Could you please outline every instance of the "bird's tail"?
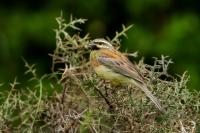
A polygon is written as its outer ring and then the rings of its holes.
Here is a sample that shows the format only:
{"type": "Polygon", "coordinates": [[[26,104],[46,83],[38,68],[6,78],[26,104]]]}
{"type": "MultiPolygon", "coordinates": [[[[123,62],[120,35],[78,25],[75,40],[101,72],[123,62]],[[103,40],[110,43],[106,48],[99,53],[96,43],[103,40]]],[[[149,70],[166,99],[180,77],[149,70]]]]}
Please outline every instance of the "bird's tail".
{"type": "Polygon", "coordinates": [[[160,111],[163,112],[164,111],[163,108],[162,108],[160,103],[157,98],[153,96],[153,95],[149,90],[146,85],[138,85],[145,93],[147,96],[147,98],[148,96],[151,100],[160,111]]]}

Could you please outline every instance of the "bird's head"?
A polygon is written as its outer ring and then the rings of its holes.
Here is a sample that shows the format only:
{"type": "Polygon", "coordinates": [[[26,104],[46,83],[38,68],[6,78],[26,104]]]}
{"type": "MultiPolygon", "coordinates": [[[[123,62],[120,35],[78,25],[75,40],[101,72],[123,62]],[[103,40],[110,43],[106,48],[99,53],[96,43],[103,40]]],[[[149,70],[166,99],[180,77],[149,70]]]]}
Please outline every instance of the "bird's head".
{"type": "Polygon", "coordinates": [[[88,47],[94,50],[96,50],[104,48],[109,49],[113,49],[113,47],[111,43],[104,39],[100,39],[102,38],[98,39],[95,39],[90,42],[89,43],[88,47]]]}

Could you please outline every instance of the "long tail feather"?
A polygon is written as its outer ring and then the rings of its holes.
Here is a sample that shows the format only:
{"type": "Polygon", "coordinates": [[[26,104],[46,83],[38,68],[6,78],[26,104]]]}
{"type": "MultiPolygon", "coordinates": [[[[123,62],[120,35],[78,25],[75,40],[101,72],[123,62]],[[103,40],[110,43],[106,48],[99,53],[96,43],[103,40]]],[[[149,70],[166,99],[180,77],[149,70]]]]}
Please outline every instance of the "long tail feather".
{"type": "Polygon", "coordinates": [[[149,90],[147,87],[148,86],[142,85],[138,85],[144,92],[147,96],[147,98],[148,96],[151,100],[160,111],[163,112],[164,111],[163,108],[162,108],[160,103],[157,98],[153,96],[153,95],[149,90]]]}

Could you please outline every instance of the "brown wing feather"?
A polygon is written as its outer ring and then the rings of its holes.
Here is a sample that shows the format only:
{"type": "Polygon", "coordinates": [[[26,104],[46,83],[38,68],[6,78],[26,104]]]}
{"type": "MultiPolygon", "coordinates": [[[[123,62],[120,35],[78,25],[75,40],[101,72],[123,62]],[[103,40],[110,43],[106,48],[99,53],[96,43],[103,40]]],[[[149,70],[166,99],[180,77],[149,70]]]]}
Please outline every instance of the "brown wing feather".
{"type": "Polygon", "coordinates": [[[117,51],[115,50],[113,51],[109,50],[105,50],[105,49],[101,52],[99,53],[103,53],[97,57],[97,60],[104,65],[117,73],[119,73],[123,75],[131,78],[140,83],[143,83],[144,80],[142,76],[137,69],[127,58],[128,57],[126,57],[117,51]],[[113,54],[114,53],[116,54],[113,54]]]}

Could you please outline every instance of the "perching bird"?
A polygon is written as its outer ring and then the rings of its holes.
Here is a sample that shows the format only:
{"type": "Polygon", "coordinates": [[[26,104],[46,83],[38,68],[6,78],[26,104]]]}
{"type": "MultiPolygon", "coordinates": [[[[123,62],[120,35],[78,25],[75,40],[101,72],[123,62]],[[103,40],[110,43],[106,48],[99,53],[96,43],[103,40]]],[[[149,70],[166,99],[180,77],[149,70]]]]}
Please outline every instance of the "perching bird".
{"type": "Polygon", "coordinates": [[[134,64],[131,63],[126,56],[125,56],[114,48],[111,43],[107,41],[104,39],[94,39],[88,45],[92,50],[90,54],[90,63],[97,75],[106,80],[110,80],[112,82],[119,84],[132,84],[142,89],[160,111],[164,111],[160,104],[159,102],[148,89],[144,79],[140,72],[139,71],[134,64]]]}

